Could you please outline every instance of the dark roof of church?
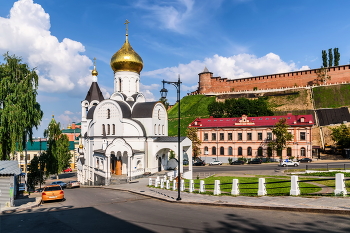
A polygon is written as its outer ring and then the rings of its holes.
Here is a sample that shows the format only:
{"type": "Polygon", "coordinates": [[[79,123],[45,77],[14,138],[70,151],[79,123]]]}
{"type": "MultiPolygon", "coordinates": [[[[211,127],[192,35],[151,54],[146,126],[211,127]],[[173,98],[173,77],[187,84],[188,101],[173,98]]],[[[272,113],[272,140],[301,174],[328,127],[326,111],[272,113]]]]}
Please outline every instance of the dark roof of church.
{"type": "Polygon", "coordinates": [[[124,118],[131,118],[131,110],[129,106],[124,102],[120,101],[116,101],[119,105],[122,111],[123,117],[124,118]]]}
{"type": "Polygon", "coordinates": [[[98,82],[92,82],[92,83],[88,92],[85,99],[86,100],[89,102],[94,101],[92,100],[97,100],[101,102],[101,101],[105,99],[104,98],[98,84],[96,83],[98,82]]]}
{"type": "Polygon", "coordinates": [[[94,106],[90,108],[87,114],[87,119],[93,119],[93,116],[96,106],[94,106]]]}
{"type": "Polygon", "coordinates": [[[138,103],[134,106],[131,117],[134,118],[152,118],[152,115],[154,107],[158,102],[141,102],[143,103],[138,103]]]}

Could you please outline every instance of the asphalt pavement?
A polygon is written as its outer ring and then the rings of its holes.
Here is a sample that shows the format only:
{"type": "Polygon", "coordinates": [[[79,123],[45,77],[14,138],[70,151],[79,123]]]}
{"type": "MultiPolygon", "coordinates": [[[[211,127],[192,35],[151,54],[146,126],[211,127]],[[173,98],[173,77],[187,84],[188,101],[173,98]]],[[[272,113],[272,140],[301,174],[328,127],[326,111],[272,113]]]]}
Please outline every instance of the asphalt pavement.
{"type": "MultiPolygon", "coordinates": [[[[84,188],[91,188],[110,189],[128,191],[133,193],[150,197],[163,201],[179,204],[212,205],[216,206],[235,207],[247,208],[264,209],[279,210],[305,212],[326,213],[343,214],[350,215],[350,197],[322,197],[318,196],[314,197],[284,196],[262,196],[258,197],[238,196],[218,196],[199,194],[195,193],[181,192],[180,195],[181,200],[178,200],[178,192],[170,190],[148,187],[149,178],[142,178],[125,184],[105,186],[95,186],[81,187],[84,188]]],[[[41,202],[41,193],[32,193],[30,196],[20,199],[15,200],[15,207],[6,207],[1,210],[1,214],[9,214],[14,212],[18,212],[39,206],[41,202]]],[[[228,174],[215,174],[218,176],[228,174]]]]}

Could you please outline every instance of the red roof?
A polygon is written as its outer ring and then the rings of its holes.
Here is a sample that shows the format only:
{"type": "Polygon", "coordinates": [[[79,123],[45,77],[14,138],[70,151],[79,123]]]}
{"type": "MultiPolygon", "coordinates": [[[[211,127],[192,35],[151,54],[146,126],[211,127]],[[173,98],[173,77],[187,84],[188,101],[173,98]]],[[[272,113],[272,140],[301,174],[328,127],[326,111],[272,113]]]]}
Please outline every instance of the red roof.
{"type": "Polygon", "coordinates": [[[274,126],[281,118],[285,118],[287,120],[287,124],[291,126],[314,126],[314,120],[312,115],[295,115],[290,114],[282,116],[268,116],[250,117],[246,117],[244,114],[242,117],[230,118],[216,118],[212,117],[208,118],[196,118],[188,127],[196,127],[200,128],[203,127],[207,128],[224,127],[253,127],[274,126]]]}

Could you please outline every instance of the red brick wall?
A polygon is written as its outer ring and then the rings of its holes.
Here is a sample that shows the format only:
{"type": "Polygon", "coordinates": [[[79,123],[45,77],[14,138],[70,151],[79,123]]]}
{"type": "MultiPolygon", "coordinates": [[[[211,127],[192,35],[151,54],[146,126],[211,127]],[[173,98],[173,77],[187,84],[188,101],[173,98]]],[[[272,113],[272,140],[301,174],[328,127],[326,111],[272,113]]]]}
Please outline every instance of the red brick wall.
{"type": "MultiPolygon", "coordinates": [[[[213,77],[213,73],[209,72],[201,73],[199,75],[199,79],[198,94],[220,93],[225,92],[253,90],[256,88],[259,90],[266,89],[271,89],[289,87],[309,86],[311,82],[312,84],[317,78],[316,71],[319,69],[314,69],[310,70],[298,71],[293,72],[277,74],[259,76],[247,78],[239,79],[230,79],[218,77],[213,77]]],[[[350,82],[350,65],[342,65],[344,66],[339,66],[327,68],[328,70],[328,75],[331,76],[331,79],[326,81],[327,84],[333,84],[346,82],[350,82]]]]}

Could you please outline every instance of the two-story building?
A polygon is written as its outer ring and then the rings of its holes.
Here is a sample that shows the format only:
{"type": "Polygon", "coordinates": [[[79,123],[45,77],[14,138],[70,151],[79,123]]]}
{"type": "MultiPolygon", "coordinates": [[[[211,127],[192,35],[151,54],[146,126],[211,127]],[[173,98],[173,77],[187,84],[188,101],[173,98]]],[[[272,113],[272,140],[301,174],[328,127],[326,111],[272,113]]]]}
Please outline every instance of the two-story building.
{"type": "Polygon", "coordinates": [[[243,157],[249,159],[259,157],[268,157],[272,160],[277,160],[281,154],[277,155],[267,144],[275,138],[272,132],[275,125],[281,118],[285,118],[288,125],[289,125],[288,132],[293,135],[292,141],[288,142],[287,148],[281,152],[283,158],[292,157],[296,158],[311,157],[312,153],[311,129],[314,124],[314,120],[312,115],[296,115],[288,114],[284,116],[270,116],[248,117],[245,115],[235,118],[197,118],[188,126],[197,128],[198,137],[202,142],[200,147],[202,158],[209,162],[213,159],[219,159],[224,162],[228,162],[228,158],[238,159],[243,157]]]}

